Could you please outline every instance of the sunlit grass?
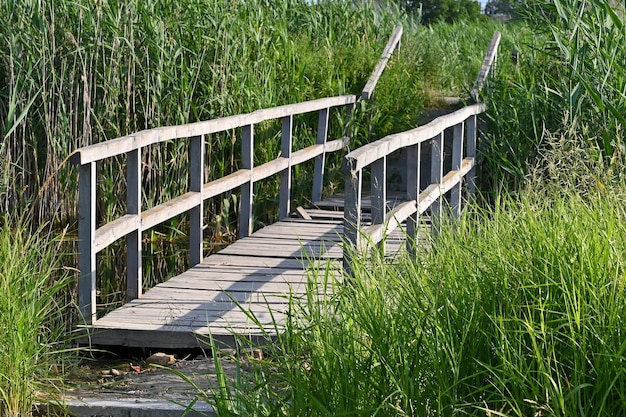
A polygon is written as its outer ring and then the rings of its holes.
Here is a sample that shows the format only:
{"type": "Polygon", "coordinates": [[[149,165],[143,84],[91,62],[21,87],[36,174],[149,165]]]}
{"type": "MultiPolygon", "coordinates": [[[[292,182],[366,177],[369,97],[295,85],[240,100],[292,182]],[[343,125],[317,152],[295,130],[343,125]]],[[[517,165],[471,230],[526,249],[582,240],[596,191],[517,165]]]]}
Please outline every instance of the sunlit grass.
{"type": "Polygon", "coordinates": [[[63,309],[68,307],[62,301],[64,291],[69,284],[68,275],[60,270],[57,245],[44,230],[37,230],[32,233],[23,224],[6,222],[0,226],[0,414],[4,416],[29,416],[36,401],[46,401],[55,390],[53,378],[60,378],[54,372],[56,365],[54,353],[67,349],[64,343],[69,339],[63,320],[63,309]]]}

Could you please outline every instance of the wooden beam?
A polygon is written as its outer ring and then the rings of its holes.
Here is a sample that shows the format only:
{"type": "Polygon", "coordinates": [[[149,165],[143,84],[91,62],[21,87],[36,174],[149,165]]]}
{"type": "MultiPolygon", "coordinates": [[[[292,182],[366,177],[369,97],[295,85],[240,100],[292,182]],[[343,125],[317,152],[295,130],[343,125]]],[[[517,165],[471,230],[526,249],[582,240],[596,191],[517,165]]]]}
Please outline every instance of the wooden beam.
{"type": "Polygon", "coordinates": [[[240,211],[239,220],[239,238],[247,237],[252,231],[252,219],[253,197],[253,171],[254,159],[253,155],[254,149],[254,140],[253,125],[247,125],[242,128],[242,139],[241,164],[243,169],[247,169],[250,173],[250,177],[248,181],[241,185],[240,211]]]}
{"type": "Polygon", "coordinates": [[[96,319],[96,253],[93,247],[92,242],[96,234],[95,230],[96,222],[96,164],[94,162],[79,166],[79,191],[78,212],[79,210],[78,238],[79,268],[80,274],[78,282],[78,301],[80,314],[85,323],[90,325],[94,323],[96,319]]]}
{"type": "Polygon", "coordinates": [[[287,160],[287,167],[282,170],[280,176],[280,181],[279,218],[281,220],[288,217],[290,212],[292,177],[291,169],[292,165],[291,161],[293,140],[293,115],[282,117],[281,140],[281,156],[287,160]]]}
{"type": "MultiPolygon", "coordinates": [[[[372,164],[371,171],[371,223],[374,225],[381,225],[386,221],[387,191],[387,157],[385,156],[372,164]]],[[[384,240],[380,238],[377,242],[382,253],[384,254],[384,240]]]]}
{"type": "MultiPolygon", "coordinates": [[[[467,119],[466,126],[467,133],[466,142],[466,153],[468,158],[476,158],[477,140],[477,116],[472,116],[467,119]]],[[[473,200],[476,188],[476,171],[473,167],[467,176],[466,189],[466,198],[469,202],[473,200]]]]}
{"type": "Polygon", "coordinates": [[[260,110],[251,113],[226,117],[210,120],[181,125],[161,127],[142,131],[130,135],[84,147],[75,151],[70,159],[75,165],[85,164],[118,155],[124,154],[137,149],[161,142],[178,139],[182,139],[230,130],[274,119],[282,118],[287,116],[312,112],[334,107],[353,105],[357,100],[356,95],[341,96],[326,98],[260,110]]]}
{"type": "Polygon", "coordinates": [[[344,218],[344,236],[345,240],[344,247],[343,267],[346,274],[350,275],[352,270],[352,257],[361,249],[358,247],[360,231],[361,204],[362,182],[362,171],[351,169],[348,159],[344,159],[344,181],[345,185],[344,218]]]}
{"type": "Polygon", "coordinates": [[[425,142],[438,135],[446,129],[464,121],[469,117],[475,115],[482,113],[487,107],[483,104],[477,104],[465,107],[455,112],[442,116],[423,126],[404,132],[390,135],[374,142],[365,145],[351,152],[346,156],[355,161],[353,166],[355,170],[359,170],[379,159],[383,156],[388,155],[400,149],[425,142]]]}
{"type": "Polygon", "coordinates": [[[141,297],[142,290],[142,252],[141,213],[141,197],[142,193],[141,188],[141,151],[137,149],[127,153],[127,210],[128,216],[132,217],[131,223],[117,228],[117,230],[125,230],[129,233],[126,238],[127,250],[127,301],[141,297]]]}
{"type": "MultiPolygon", "coordinates": [[[[419,202],[420,182],[421,158],[421,143],[407,147],[407,200],[419,202]]],[[[418,240],[419,218],[420,213],[417,211],[407,219],[407,232],[408,238],[406,241],[406,245],[410,254],[415,252],[418,240]]]]}
{"type": "Polygon", "coordinates": [[[325,145],[328,134],[329,116],[329,108],[319,110],[317,134],[317,139],[316,144],[322,146],[322,153],[315,158],[313,181],[312,198],[312,202],[321,201],[322,197],[323,184],[325,161],[325,145]]]}
{"type": "Polygon", "coordinates": [[[140,214],[127,214],[100,227],[95,232],[92,243],[92,250],[97,253],[104,249],[114,242],[130,234],[141,229],[141,219],[140,214]]]}
{"type": "MultiPolygon", "coordinates": [[[[430,181],[431,185],[435,185],[440,186],[442,180],[443,174],[444,146],[444,133],[442,130],[438,135],[431,139],[431,170],[430,181]]],[[[442,198],[443,192],[440,192],[439,197],[432,203],[430,212],[431,218],[431,232],[436,235],[438,233],[441,222],[442,210],[442,198]]]]}
{"type": "Polygon", "coordinates": [[[371,98],[377,83],[383,72],[391,56],[396,48],[400,43],[403,30],[402,26],[397,26],[391,36],[386,46],[383,51],[382,55],[373,72],[369,78],[361,94],[361,99],[367,100],[371,98]]]}
{"type": "Polygon", "coordinates": [[[141,229],[144,231],[185,212],[191,210],[193,207],[198,206],[202,198],[201,192],[188,192],[180,196],[154,207],[141,213],[141,229]]]}
{"type": "Polygon", "coordinates": [[[479,94],[492,69],[497,59],[497,54],[501,36],[501,32],[495,32],[492,38],[476,80],[470,94],[473,100],[474,99],[477,103],[479,99],[479,94]]]}
{"type": "MultiPolygon", "coordinates": [[[[452,161],[451,170],[460,170],[462,157],[464,129],[464,124],[461,123],[454,126],[453,130],[452,161]]],[[[462,182],[460,182],[451,189],[450,203],[453,216],[459,219],[461,211],[461,196],[462,182]]]]}
{"type": "Polygon", "coordinates": [[[200,135],[191,138],[189,150],[189,158],[190,162],[189,171],[189,188],[191,192],[196,192],[200,194],[200,199],[199,203],[191,208],[190,213],[189,256],[190,267],[200,263],[204,257],[203,252],[203,201],[202,194],[204,183],[204,167],[205,155],[204,136],[200,135]]]}

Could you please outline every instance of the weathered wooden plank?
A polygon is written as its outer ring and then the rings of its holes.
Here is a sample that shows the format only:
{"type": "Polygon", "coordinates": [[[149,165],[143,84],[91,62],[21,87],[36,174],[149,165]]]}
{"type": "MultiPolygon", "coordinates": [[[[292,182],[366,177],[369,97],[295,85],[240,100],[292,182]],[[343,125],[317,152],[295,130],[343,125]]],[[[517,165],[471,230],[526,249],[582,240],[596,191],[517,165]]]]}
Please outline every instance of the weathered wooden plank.
{"type": "Polygon", "coordinates": [[[311,201],[313,202],[322,200],[322,195],[325,161],[325,144],[327,139],[328,133],[329,120],[330,108],[319,110],[316,145],[322,145],[323,152],[315,158],[313,178],[313,184],[311,201]]]}
{"type": "Polygon", "coordinates": [[[281,156],[271,161],[258,166],[254,168],[252,178],[253,182],[259,181],[281,172],[288,169],[291,165],[289,159],[281,156]]]}
{"type": "MultiPolygon", "coordinates": [[[[468,118],[466,125],[467,130],[466,145],[466,151],[467,157],[472,158],[476,158],[477,126],[477,120],[476,116],[468,118]]],[[[475,169],[471,169],[467,176],[466,191],[467,195],[466,197],[468,201],[472,201],[475,192],[476,186],[476,173],[475,169]]]]}
{"type": "Polygon", "coordinates": [[[387,63],[397,46],[399,46],[403,30],[402,26],[397,26],[391,36],[383,51],[382,55],[373,72],[370,76],[361,94],[361,98],[367,100],[372,96],[377,83],[383,72],[387,64],[387,63]]]}
{"type": "MultiPolygon", "coordinates": [[[[129,310],[143,310],[149,312],[154,311],[171,310],[183,312],[188,311],[218,311],[235,309],[238,310],[242,309],[253,312],[258,311],[267,311],[268,309],[283,309],[289,306],[289,297],[281,297],[273,296],[271,301],[260,303],[251,303],[246,305],[236,304],[233,300],[203,301],[187,301],[183,300],[166,302],[158,300],[154,300],[138,299],[128,303],[116,311],[129,310]]],[[[306,302],[306,300],[297,299],[297,302],[306,302]]]]}
{"type": "MultiPolygon", "coordinates": [[[[452,156],[451,170],[456,171],[460,171],[461,167],[461,164],[463,148],[464,124],[459,124],[454,127],[453,133],[452,156]]],[[[451,188],[450,204],[452,213],[454,217],[459,218],[461,213],[461,199],[462,181],[460,181],[451,188]]]]}
{"type": "Polygon", "coordinates": [[[480,70],[476,80],[470,93],[472,98],[476,101],[478,101],[480,90],[481,90],[491,71],[492,66],[495,64],[497,57],[497,52],[501,37],[501,32],[495,32],[490,42],[490,44],[486,53],[480,70]]]}
{"type": "Polygon", "coordinates": [[[203,198],[206,199],[211,198],[218,195],[235,189],[250,180],[251,176],[251,170],[247,169],[242,169],[221,178],[208,183],[203,186],[203,198]]]}
{"type": "MultiPolygon", "coordinates": [[[[431,140],[431,165],[430,184],[440,184],[442,180],[443,176],[444,148],[444,135],[442,131],[431,140]]],[[[431,233],[436,234],[439,229],[443,212],[442,207],[442,197],[444,192],[440,191],[439,196],[432,202],[430,210],[431,216],[431,233]]]]}
{"type": "Polygon", "coordinates": [[[423,126],[400,133],[390,135],[377,141],[367,144],[351,152],[345,157],[351,169],[355,171],[360,170],[377,160],[394,152],[400,149],[421,143],[427,141],[440,134],[446,129],[464,121],[470,117],[482,113],[486,108],[485,104],[474,104],[476,105],[467,106],[455,112],[442,116],[423,126]]]}
{"type": "Polygon", "coordinates": [[[402,203],[393,208],[385,217],[383,222],[372,225],[363,229],[361,238],[363,243],[359,246],[365,247],[368,243],[376,244],[383,240],[391,231],[399,227],[401,223],[407,219],[418,210],[415,200],[402,203]]]}
{"type": "Polygon", "coordinates": [[[347,95],[320,99],[266,109],[258,110],[252,113],[245,114],[175,126],[162,127],[141,131],[129,136],[122,137],[81,148],[73,153],[71,160],[75,165],[81,165],[122,154],[164,141],[187,138],[230,130],[272,119],[279,119],[287,116],[312,112],[327,108],[349,105],[355,103],[358,98],[354,95],[347,95]]]}
{"type": "Polygon", "coordinates": [[[93,247],[92,242],[96,234],[96,164],[94,162],[79,166],[79,191],[78,210],[79,214],[78,235],[79,268],[80,272],[78,284],[78,301],[81,318],[86,324],[90,324],[94,322],[96,318],[96,252],[93,247]]]}
{"type": "Polygon", "coordinates": [[[239,237],[247,237],[252,231],[252,223],[253,217],[252,213],[253,205],[253,178],[254,174],[253,170],[254,162],[254,125],[250,124],[242,127],[241,160],[242,169],[250,170],[250,180],[241,185],[240,189],[239,216],[239,237]]]}
{"type": "Polygon", "coordinates": [[[362,182],[362,170],[355,171],[348,165],[349,161],[344,158],[344,165],[343,169],[344,173],[345,195],[344,224],[343,230],[345,242],[344,246],[343,267],[347,274],[351,274],[352,260],[355,251],[360,251],[359,244],[359,236],[361,225],[361,220],[360,216],[361,210],[362,182]]]}
{"type": "Polygon", "coordinates": [[[287,293],[264,293],[256,291],[250,292],[234,291],[227,294],[222,291],[214,291],[206,290],[202,291],[190,289],[186,291],[182,289],[175,291],[168,287],[155,287],[145,293],[142,299],[163,302],[166,306],[168,302],[175,303],[179,301],[195,301],[200,302],[213,301],[233,301],[245,305],[255,303],[278,302],[279,299],[286,300],[287,293]]]}
{"type": "MultiPolygon", "coordinates": [[[[87,334],[86,330],[82,331],[83,336],[78,339],[78,343],[88,344],[139,347],[141,348],[156,347],[167,349],[174,349],[196,347],[209,348],[209,343],[206,334],[198,333],[182,329],[175,332],[157,329],[149,330],[142,329],[128,330],[116,326],[112,329],[106,328],[97,328],[87,334]]],[[[211,337],[217,346],[228,347],[232,347],[236,346],[236,341],[231,332],[226,329],[215,328],[211,330],[211,337]]],[[[248,336],[251,342],[259,346],[268,342],[265,335],[261,334],[253,334],[248,336]]]]}
{"type": "MultiPolygon", "coordinates": [[[[419,201],[420,181],[421,157],[421,144],[417,144],[407,148],[407,201],[419,201]]],[[[414,253],[416,248],[415,246],[418,240],[419,220],[419,210],[407,220],[406,232],[407,232],[408,239],[406,239],[407,248],[410,253],[414,253]]]]}
{"type": "Polygon", "coordinates": [[[326,258],[341,258],[342,254],[342,248],[335,246],[322,247],[313,248],[309,246],[299,247],[266,247],[264,248],[254,244],[244,244],[236,246],[230,246],[218,252],[219,254],[244,256],[252,254],[255,256],[261,256],[302,260],[300,259],[316,258],[323,256],[326,258]]]}
{"type": "Polygon", "coordinates": [[[288,217],[291,210],[291,196],[292,180],[291,163],[293,140],[293,116],[289,115],[282,119],[281,136],[281,156],[287,159],[288,165],[281,173],[280,179],[279,204],[279,219],[283,219],[288,217]]]}
{"type": "Polygon", "coordinates": [[[175,216],[186,212],[199,205],[202,199],[202,196],[200,192],[187,192],[181,196],[168,201],[143,212],[141,215],[141,230],[144,231],[149,229],[161,223],[170,219],[175,216]]]}
{"type": "Polygon", "coordinates": [[[204,183],[204,169],[205,155],[204,136],[196,136],[191,139],[189,150],[189,158],[190,162],[189,175],[189,188],[191,192],[198,192],[201,196],[199,204],[193,207],[190,212],[189,256],[190,267],[200,263],[204,256],[203,251],[203,201],[202,194],[204,183]]]}
{"type": "MultiPolygon", "coordinates": [[[[131,300],[137,298],[141,295],[143,286],[142,275],[142,234],[140,228],[142,194],[141,185],[141,150],[135,150],[127,153],[127,215],[133,215],[133,227],[127,227],[128,233],[126,239],[127,249],[127,300],[131,300]]],[[[93,246],[98,246],[95,242],[93,246]]]]}
{"type": "Polygon", "coordinates": [[[324,153],[324,145],[315,144],[292,153],[292,157],[291,159],[292,165],[297,165],[312,159],[324,153]]]}
{"type": "Polygon", "coordinates": [[[140,230],[141,224],[141,219],[139,214],[127,214],[98,228],[95,232],[95,236],[93,240],[93,251],[97,253],[109,246],[112,243],[134,231],[140,230]]]}

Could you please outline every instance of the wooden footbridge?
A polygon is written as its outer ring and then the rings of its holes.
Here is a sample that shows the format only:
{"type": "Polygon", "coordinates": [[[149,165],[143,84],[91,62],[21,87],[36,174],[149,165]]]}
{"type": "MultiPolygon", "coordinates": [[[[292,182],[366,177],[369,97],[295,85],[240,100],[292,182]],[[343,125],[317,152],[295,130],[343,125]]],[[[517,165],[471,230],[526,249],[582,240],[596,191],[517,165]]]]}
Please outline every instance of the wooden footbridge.
{"type": "MultiPolygon", "coordinates": [[[[343,163],[345,183],[344,195],[324,197],[324,168],[327,154],[346,150],[350,140],[349,136],[328,140],[330,109],[341,109],[349,119],[356,102],[370,97],[387,61],[400,42],[402,31],[399,27],[391,37],[380,61],[360,97],[353,95],[327,98],[190,124],[152,129],[82,148],[76,151],[71,160],[79,167],[79,309],[85,321],[83,341],[98,345],[175,348],[198,347],[198,339],[209,334],[221,342],[234,344],[234,334],[255,338],[271,336],[280,330],[287,314],[288,296],[301,297],[308,291],[332,291],[331,287],[311,288],[306,277],[312,271],[330,271],[340,277],[342,272],[349,273],[353,257],[375,247],[391,253],[414,248],[423,213],[436,220],[446,205],[457,215],[464,200],[463,193],[472,194],[475,186],[477,116],[485,110],[484,104],[470,105],[415,129],[385,137],[346,154],[343,163]],[[142,282],[142,232],[183,213],[188,213],[190,220],[190,269],[175,277],[146,291],[142,282]],[[189,141],[189,192],[142,212],[142,151],[162,141],[189,141]],[[119,239],[125,239],[127,251],[127,304],[99,318],[96,302],[96,254],[119,239]],[[217,253],[203,257],[204,200],[232,191],[239,191],[239,240],[217,253]],[[126,154],[127,203],[126,214],[104,225],[96,224],[96,164],[101,160],[126,154]],[[241,169],[215,181],[205,182],[205,139],[208,135],[240,128],[241,169]],[[280,175],[279,222],[253,231],[253,183],[275,175],[280,175]],[[254,167],[254,126],[268,120],[281,120],[281,155],[272,161],[254,167]],[[294,210],[290,207],[293,167],[313,159],[311,207],[294,210]],[[318,113],[317,144],[303,149],[293,150],[293,116],[313,112],[318,113]],[[388,157],[403,154],[406,174],[402,192],[391,196],[388,192],[388,157]],[[363,196],[364,172],[369,180],[369,196],[363,196]]],[[[475,86],[480,88],[495,60],[499,37],[495,34],[475,86]]]]}

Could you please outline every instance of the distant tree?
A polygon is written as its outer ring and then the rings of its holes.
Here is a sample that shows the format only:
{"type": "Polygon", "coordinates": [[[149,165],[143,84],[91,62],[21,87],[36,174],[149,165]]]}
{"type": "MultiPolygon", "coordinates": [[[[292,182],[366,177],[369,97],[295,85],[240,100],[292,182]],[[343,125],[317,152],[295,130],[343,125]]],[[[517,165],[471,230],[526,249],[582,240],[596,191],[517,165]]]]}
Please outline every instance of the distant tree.
{"type": "Polygon", "coordinates": [[[521,0],[488,0],[485,7],[485,14],[490,15],[501,14],[513,16],[517,16],[519,8],[521,4],[521,0]]]}
{"type": "Polygon", "coordinates": [[[407,11],[414,12],[421,10],[423,23],[428,24],[442,21],[450,23],[460,19],[467,18],[471,19],[479,17],[481,10],[480,3],[474,0],[399,0],[401,5],[405,7],[407,11]]]}

